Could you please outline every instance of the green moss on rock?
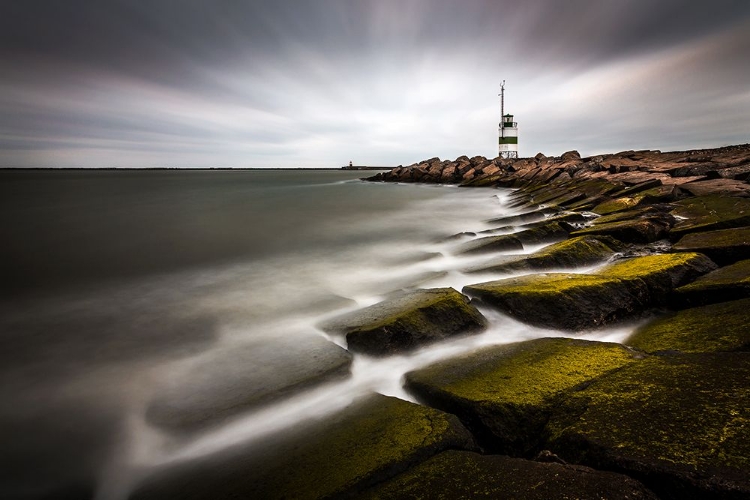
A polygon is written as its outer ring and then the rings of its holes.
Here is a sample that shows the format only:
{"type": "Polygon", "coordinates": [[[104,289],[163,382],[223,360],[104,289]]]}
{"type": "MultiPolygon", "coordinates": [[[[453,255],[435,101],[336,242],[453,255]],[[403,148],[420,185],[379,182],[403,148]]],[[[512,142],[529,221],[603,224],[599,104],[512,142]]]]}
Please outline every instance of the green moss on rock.
{"type": "Polygon", "coordinates": [[[259,444],[240,446],[216,456],[211,456],[165,470],[148,479],[131,497],[138,500],[171,498],[190,499],[282,498],[314,499],[353,495],[374,484],[394,476],[440,452],[449,449],[474,449],[473,439],[455,416],[390,397],[373,395],[322,421],[298,427],[281,438],[259,444]]]}
{"type": "Polygon", "coordinates": [[[734,351],[746,351],[750,349],[750,298],[688,309],[659,318],[641,327],[627,340],[626,344],[651,353],[670,351],[676,351],[688,353],[699,352],[734,351]]]}
{"type": "Polygon", "coordinates": [[[645,282],[636,280],[624,281],[617,278],[596,275],[557,273],[530,275],[465,286],[463,292],[520,320],[534,325],[552,328],[577,331],[596,328],[633,315],[649,305],[649,292],[645,282]]]}
{"type": "Polygon", "coordinates": [[[577,230],[572,232],[570,236],[599,235],[606,235],[627,243],[650,243],[666,237],[669,226],[668,222],[659,217],[649,218],[651,217],[632,220],[623,220],[612,222],[595,224],[589,227],[577,230]]]}
{"type": "Polygon", "coordinates": [[[638,204],[638,200],[634,197],[622,197],[615,199],[606,201],[601,203],[594,207],[591,211],[597,214],[606,215],[631,209],[638,204]]]}
{"type": "Polygon", "coordinates": [[[620,250],[625,246],[615,239],[604,236],[597,237],[591,236],[582,236],[568,239],[551,245],[529,255],[505,256],[490,262],[475,266],[466,271],[471,272],[493,272],[508,273],[527,270],[548,269],[555,268],[559,269],[589,266],[603,261],[613,256],[615,252],[620,250]]]}
{"type": "Polygon", "coordinates": [[[746,258],[750,253],[750,226],[727,229],[688,234],[681,238],[672,248],[677,251],[695,251],[704,253],[720,264],[725,265],[746,258]]]}
{"type": "Polygon", "coordinates": [[[670,231],[670,240],[676,241],[686,234],[691,233],[739,227],[750,225],[750,200],[745,198],[722,196],[701,196],[674,202],[676,208],[670,213],[681,219],[670,231]]]}
{"type": "Polygon", "coordinates": [[[750,297],[750,260],[743,260],[732,265],[715,270],[699,278],[691,283],[676,289],[673,296],[673,304],[683,307],[701,305],[748,297],[750,297]]]}
{"type": "Polygon", "coordinates": [[[486,456],[464,451],[445,451],[389,481],[365,492],[360,498],[366,499],[401,500],[440,500],[501,499],[548,500],[553,498],[591,500],[621,500],[658,499],[655,495],[638,482],[626,476],[610,472],[596,471],[586,467],[549,463],[542,463],[504,456],[486,456]]]}
{"type": "Polygon", "coordinates": [[[569,392],[561,401],[561,406],[547,427],[552,437],[548,448],[566,460],[598,468],[626,473],[642,482],[664,499],[703,498],[748,498],[750,494],[750,387],[750,353],[702,353],[673,356],[652,357],[601,377],[583,390],[569,392]]]}
{"type": "Polygon", "coordinates": [[[327,332],[346,335],[348,350],[375,355],[384,355],[411,350],[424,344],[441,340],[449,336],[480,332],[486,325],[486,320],[476,308],[469,303],[469,299],[451,288],[440,288],[401,293],[390,299],[374,305],[330,320],[319,326],[327,332]]]}
{"type": "Polygon", "coordinates": [[[706,256],[698,253],[685,252],[681,253],[651,255],[621,260],[607,266],[597,271],[597,275],[616,278],[626,281],[641,280],[648,285],[653,301],[660,304],[665,302],[669,293],[675,288],[690,282],[702,275],[716,269],[716,265],[706,256]]]}
{"type": "Polygon", "coordinates": [[[535,450],[550,411],[550,406],[558,394],[588,382],[599,375],[633,362],[636,358],[633,352],[620,345],[563,338],[547,338],[488,348],[471,354],[441,362],[407,374],[405,387],[423,401],[435,407],[457,415],[480,439],[485,447],[507,453],[527,454],[535,450]]]}

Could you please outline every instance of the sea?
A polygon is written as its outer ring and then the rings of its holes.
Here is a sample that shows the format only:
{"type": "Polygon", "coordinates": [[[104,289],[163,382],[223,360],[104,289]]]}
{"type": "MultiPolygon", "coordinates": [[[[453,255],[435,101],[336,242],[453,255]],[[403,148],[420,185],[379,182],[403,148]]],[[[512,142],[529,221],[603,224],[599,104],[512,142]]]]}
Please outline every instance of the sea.
{"type": "MultiPolygon", "coordinates": [[[[339,410],[361,396],[375,392],[415,402],[400,386],[404,372],[484,346],[568,333],[529,327],[495,311],[481,309],[491,323],[485,333],[441,342],[409,354],[380,358],[355,355],[349,376],[287,394],[264,405],[243,410],[218,425],[192,432],[174,432],[149,423],[146,410],[170,389],[220,392],[228,387],[262,385],[303,362],[306,342],[327,342],[344,349],[346,340],[324,333],[319,326],[325,320],[378,302],[403,289],[463,286],[500,277],[464,272],[489,257],[457,255],[457,246],[484,231],[513,232],[518,228],[497,229],[489,220],[522,211],[508,207],[508,189],[365,182],[358,178],[375,172],[333,170],[0,170],[0,464],[0,498],[75,498],[122,499],[152,470],[280,433],[339,410]]],[[[633,327],[624,326],[578,336],[598,340],[623,341],[633,327]]],[[[524,248],[526,254],[542,246],[524,248]]]]}

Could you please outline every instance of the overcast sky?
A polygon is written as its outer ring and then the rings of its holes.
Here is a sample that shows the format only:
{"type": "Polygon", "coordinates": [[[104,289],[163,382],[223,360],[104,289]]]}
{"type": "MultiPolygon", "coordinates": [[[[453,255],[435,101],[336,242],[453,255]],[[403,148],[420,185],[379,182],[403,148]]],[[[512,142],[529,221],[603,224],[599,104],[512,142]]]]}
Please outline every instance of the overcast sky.
{"type": "Polygon", "coordinates": [[[506,111],[517,116],[520,156],[557,155],[574,148],[587,155],[629,149],[692,149],[750,142],[750,1],[698,0],[268,0],[0,0],[0,166],[142,167],[147,166],[323,167],[347,164],[386,165],[408,164],[434,156],[452,159],[462,154],[495,157],[500,113],[499,83],[506,79],[506,111]]]}

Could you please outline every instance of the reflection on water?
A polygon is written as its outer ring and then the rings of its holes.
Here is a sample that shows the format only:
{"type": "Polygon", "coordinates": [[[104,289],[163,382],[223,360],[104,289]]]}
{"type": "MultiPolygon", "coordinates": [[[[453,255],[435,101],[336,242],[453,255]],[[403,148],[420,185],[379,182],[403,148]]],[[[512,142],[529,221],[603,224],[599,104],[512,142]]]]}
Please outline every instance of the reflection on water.
{"type": "MultiPolygon", "coordinates": [[[[35,498],[43,496],[125,498],[133,481],[151,467],[213,453],[239,442],[252,442],[343,407],[361,395],[374,391],[410,400],[400,385],[404,372],[482,346],[561,334],[525,326],[493,311],[484,311],[492,326],[480,335],[450,340],[406,356],[383,358],[354,357],[351,377],[297,390],[265,406],[248,408],[196,431],[180,432],[151,425],[144,419],[148,408],[169,392],[179,394],[184,384],[199,406],[215,387],[235,391],[234,379],[250,384],[249,393],[283,374],[303,377],[316,366],[300,362],[305,343],[325,339],[345,347],[342,338],[329,338],[314,326],[327,317],[375,303],[397,289],[420,287],[455,287],[499,277],[460,272],[487,260],[487,256],[456,256],[451,251],[467,238],[449,239],[456,233],[492,229],[487,220],[514,212],[503,205],[507,191],[361,183],[352,172],[72,172],[2,173],[0,222],[9,242],[1,263],[8,285],[0,303],[1,379],[0,437],[4,444],[0,454],[9,465],[0,474],[4,497],[35,498]]],[[[626,327],[590,334],[589,338],[621,341],[631,329],[626,327]]]]}

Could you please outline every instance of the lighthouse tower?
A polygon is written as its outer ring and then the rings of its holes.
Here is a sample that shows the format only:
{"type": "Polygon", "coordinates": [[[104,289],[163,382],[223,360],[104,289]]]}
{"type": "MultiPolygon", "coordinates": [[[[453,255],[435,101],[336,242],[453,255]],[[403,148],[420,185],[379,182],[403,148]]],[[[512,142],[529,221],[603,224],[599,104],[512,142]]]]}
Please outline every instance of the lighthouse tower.
{"type": "Polygon", "coordinates": [[[501,85],[501,94],[499,94],[501,98],[501,121],[499,125],[499,156],[502,158],[518,158],[518,133],[517,122],[513,122],[513,115],[504,113],[504,92],[505,80],[501,85]]]}

